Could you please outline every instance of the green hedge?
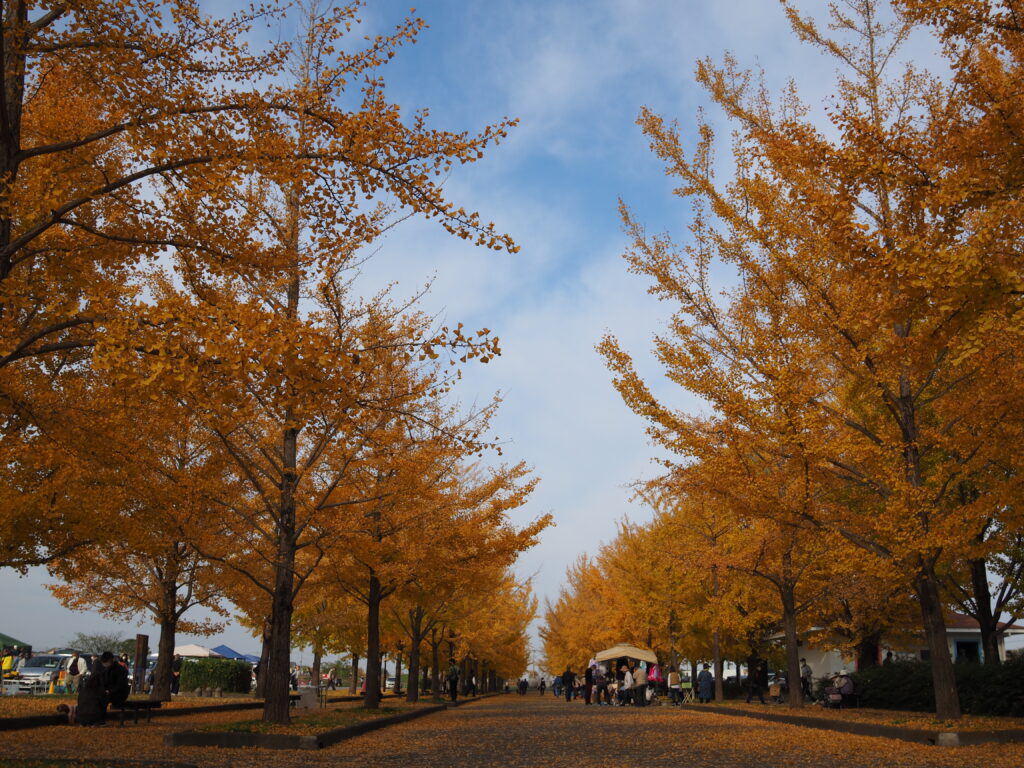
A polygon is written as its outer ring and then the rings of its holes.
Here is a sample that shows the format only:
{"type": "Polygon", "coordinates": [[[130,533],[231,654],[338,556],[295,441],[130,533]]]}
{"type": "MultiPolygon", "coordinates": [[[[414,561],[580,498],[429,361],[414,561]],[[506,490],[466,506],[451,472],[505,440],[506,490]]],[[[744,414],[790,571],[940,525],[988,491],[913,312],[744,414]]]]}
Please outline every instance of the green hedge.
{"type": "MultiPolygon", "coordinates": [[[[959,663],[954,666],[962,711],[968,714],[1024,717],[1024,658],[1014,658],[997,667],[974,663],[959,663]]],[[[891,709],[934,711],[935,706],[930,663],[916,661],[903,661],[866,668],[852,675],[862,706],[891,709]]]]}
{"type": "Polygon", "coordinates": [[[245,661],[211,658],[190,659],[183,659],[181,672],[180,689],[183,693],[199,688],[220,689],[225,692],[248,693],[251,688],[251,679],[252,665],[245,661]]]}

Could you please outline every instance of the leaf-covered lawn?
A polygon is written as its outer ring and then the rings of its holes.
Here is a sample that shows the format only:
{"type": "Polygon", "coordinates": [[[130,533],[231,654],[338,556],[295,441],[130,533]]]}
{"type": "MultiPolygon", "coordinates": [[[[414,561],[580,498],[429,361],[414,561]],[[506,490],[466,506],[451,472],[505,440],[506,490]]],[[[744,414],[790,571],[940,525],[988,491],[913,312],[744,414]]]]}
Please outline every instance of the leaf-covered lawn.
{"type": "Polygon", "coordinates": [[[1024,718],[964,715],[959,721],[939,720],[931,713],[862,708],[829,709],[816,705],[808,705],[800,709],[790,709],[787,705],[754,703],[748,704],[743,701],[727,701],[710,705],[746,710],[758,713],[778,714],[790,716],[834,719],[926,730],[966,731],[1016,729],[1024,729],[1024,718]]]}
{"type": "MultiPolygon", "coordinates": [[[[55,714],[57,705],[62,703],[73,704],[76,700],[76,695],[44,695],[40,696],[0,696],[0,717],[18,717],[55,714]]],[[[170,702],[163,702],[160,708],[178,708],[182,707],[236,704],[255,700],[249,697],[214,698],[183,696],[177,696],[170,702]]],[[[132,696],[131,699],[149,700],[147,696],[132,696]]]]}
{"type": "Polygon", "coordinates": [[[88,760],[114,759],[189,763],[207,768],[234,768],[259,764],[260,768],[337,768],[339,762],[385,768],[623,768],[640,765],[650,768],[828,768],[1020,768],[1024,763],[1024,744],[944,748],[802,728],[796,726],[669,708],[625,709],[567,704],[563,701],[510,695],[486,700],[366,734],[319,751],[165,747],[162,736],[171,731],[253,719],[251,713],[221,713],[173,718],[137,726],[94,728],[55,727],[2,734],[8,758],[74,758],[88,760]]]}

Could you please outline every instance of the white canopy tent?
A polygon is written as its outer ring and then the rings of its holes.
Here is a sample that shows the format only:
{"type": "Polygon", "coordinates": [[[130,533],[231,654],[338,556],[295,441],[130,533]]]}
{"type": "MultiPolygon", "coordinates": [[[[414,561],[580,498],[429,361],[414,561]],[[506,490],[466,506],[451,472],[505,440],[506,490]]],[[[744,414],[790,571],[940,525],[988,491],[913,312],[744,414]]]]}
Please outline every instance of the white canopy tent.
{"type": "Polygon", "coordinates": [[[212,657],[219,658],[222,656],[208,648],[195,644],[188,644],[175,647],[174,653],[183,657],[212,657]]]}
{"type": "Polygon", "coordinates": [[[643,661],[650,663],[657,663],[657,657],[655,653],[650,650],[628,645],[618,645],[611,648],[598,652],[594,658],[598,662],[618,659],[623,657],[643,661]]]}

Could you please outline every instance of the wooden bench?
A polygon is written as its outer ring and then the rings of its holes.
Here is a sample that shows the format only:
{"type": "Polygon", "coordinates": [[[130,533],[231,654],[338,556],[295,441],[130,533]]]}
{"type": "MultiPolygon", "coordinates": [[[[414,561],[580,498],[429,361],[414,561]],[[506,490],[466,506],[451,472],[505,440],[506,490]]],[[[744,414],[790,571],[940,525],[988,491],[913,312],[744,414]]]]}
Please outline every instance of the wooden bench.
{"type": "Polygon", "coordinates": [[[123,727],[126,712],[132,712],[135,725],[139,722],[139,711],[145,711],[147,716],[147,722],[151,721],[152,711],[161,707],[161,702],[157,701],[143,700],[128,700],[121,704],[112,705],[112,709],[118,713],[119,719],[119,725],[123,727]]]}

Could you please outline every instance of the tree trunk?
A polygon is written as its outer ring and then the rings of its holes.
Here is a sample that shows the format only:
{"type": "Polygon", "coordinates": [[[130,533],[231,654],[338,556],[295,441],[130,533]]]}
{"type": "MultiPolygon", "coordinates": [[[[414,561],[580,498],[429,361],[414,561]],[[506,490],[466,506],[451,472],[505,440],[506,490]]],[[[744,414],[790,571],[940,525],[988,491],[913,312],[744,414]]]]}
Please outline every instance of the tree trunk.
{"type": "Polygon", "coordinates": [[[351,679],[349,685],[349,694],[355,694],[358,692],[358,683],[359,669],[358,665],[359,657],[358,653],[352,652],[352,666],[351,679]]]}
{"type": "Polygon", "coordinates": [[[440,641],[437,636],[438,632],[436,627],[431,629],[431,644],[432,654],[431,677],[431,690],[433,698],[438,699],[441,697],[441,681],[439,665],[440,655],[440,641]]]}
{"type": "Polygon", "coordinates": [[[160,633],[158,643],[158,655],[156,667],[154,671],[154,684],[149,696],[150,701],[171,701],[171,668],[174,652],[177,621],[174,617],[163,616],[160,622],[160,633]]]}
{"type": "Polygon", "coordinates": [[[265,620],[263,634],[260,660],[258,664],[257,683],[255,691],[256,698],[265,699],[267,671],[269,663],[270,653],[270,622],[265,620]]]}
{"type": "MultiPolygon", "coordinates": [[[[297,549],[296,490],[298,482],[297,461],[299,427],[294,426],[297,422],[294,410],[290,404],[283,409],[281,451],[281,475],[275,528],[277,549],[275,563],[275,582],[271,608],[270,651],[266,672],[265,702],[263,721],[286,725],[290,720],[290,696],[289,683],[292,617],[295,597],[295,560],[297,549]]],[[[294,188],[287,194],[288,218],[288,230],[284,244],[296,258],[287,288],[286,316],[290,321],[298,317],[301,273],[298,268],[300,217],[297,194],[294,188]]]]}
{"type": "MultiPolygon", "coordinates": [[[[723,661],[721,655],[720,632],[716,628],[713,632],[713,647],[714,683],[714,694],[716,703],[724,701],[723,673],[723,661]]],[[[692,679],[695,685],[696,678],[695,675],[692,679]]]]}
{"type": "Polygon", "coordinates": [[[933,564],[925,561],[914,581],[915,590],[920,603],[923,622],[928,644],[936,706],[936,716],[940,719],[959,719],[961,715],[959,700],[951,654],[949,650],[942,606],[933,564]]]}
{"type": "MultiPolygon", "coordinates": [[[[274,594],[269,643],[269,656],[265,672],[266,686],[264,690],[265,702],[263,720],[270,723],[287,724],[290,720],[290,691],[289,686],[290,668],[290,636],[293,605],[292,601],[293,573],[291,567],[283,568],[279,564],[274,594]]],[[[294,543],[283,541],[281,549],[285,550],[291,543],[291,558],[290,563],[294,564],[294,543]]]]}
{"type": "Polygon", "coordinates": [[[367,648],[366,691],[363,706],[368,709],[375,709],[379,707],[381,698],[380,670],[381,666],[379,614],[381,601],[381,585],[375,571],[371,569],[369,576],[367,625],[367,648]]]}
{"type": "MultiPolygon", "coordinates": [[[[25,42],[24,37],[28,24],[27,20],[29,3],[21,2],[12,9],[9,3],[5,3],[2,35],[0,39],[3,68],[3,111],[0,128],[0,185],[7,190],[13,187],[18,173],[26,65],[25,42]]],[[[0,248],[5,249],[12,240],[13,224],[9,209],[6,205],[0,217],[0,248]]],[[[0,280],[6,280],[9,276],[13,261],[10,254],[5,254],[0,260],[0,280]]]]}
{"type": "Polygon", "coordinates": [[[314,646],[311,676],[311,684],[319,689],[321,678],[322,647],[314,646]]]}
{"type": "MultiPolygon", "coordinates": [[[[265,722],[287,724],[290,720],[289,672],[291,643],[291,628],[294,594],[294,569],[296,549],[296,515],[294,490],[297,479],[295,470],[298,429],[288,427],[284,432],[283,450],[284,468],[278,522],[278,540],[275,585],[272,601],[270,636],[270,652],[266,672],[265,704],[263,718],[265,722]]],[[[286,417],[291,420],[291,410],[287,408],[286,417]]]]}
{"type": "Polygon", "coordinates": [[[986,665],[1000,665],[998,645],[999,634],[996,619],[993,613],[991,591],[988,579],[986,559],[971,560],[971,573],[975,607],[974,618],[978,621],[981,635],[983,660],[986,665]]]}
{"type": "Polygon", "coordinates": [[[418,606],[408,612],[409,616],[410,638],[411,642],[409,650],[408,669],[409,683],[406,698],[409,703],[417,703],[419,696],[420,648],[423,638],[422,623],[423,613],[422,609],[418,606]]]}
{"type": "Polygon", "coordinates": [[[879,657],[881,637],[879,633],[875,633],[861,638],[857,644],[856,648],[857,652],[857,670],[879,665],[879,657]]]}
{"type": "Polygon", "coordinates": [[[788,707],[793,708],[802,708],[803,702],[800,679],[799,643],[797,625],[795,590],[795,585],[784,582],[780,590],[780,595],[783,611],[783,620],[786,648],[787,672],[786,678],[788,686],[788,707]]]}
{"type": "Polygon", "coordinates": [[[394,694],[397,696],[401,694],[402,664],[402,652],[400,649],[396,654],[396,670],[395,681],[393,689],[394,694]]]}

